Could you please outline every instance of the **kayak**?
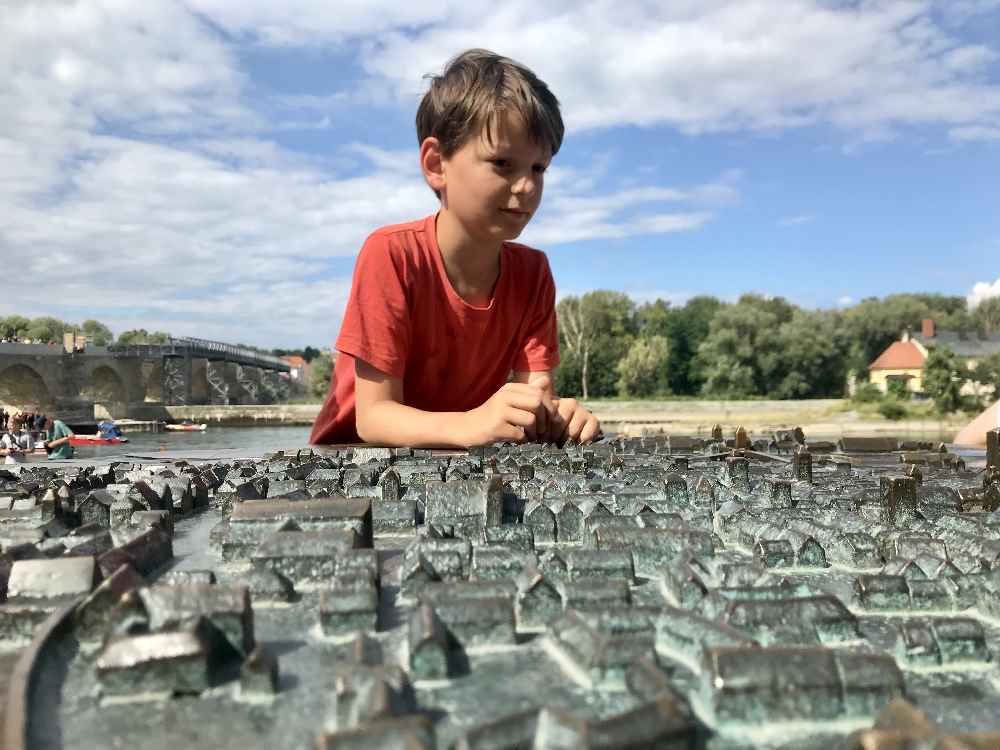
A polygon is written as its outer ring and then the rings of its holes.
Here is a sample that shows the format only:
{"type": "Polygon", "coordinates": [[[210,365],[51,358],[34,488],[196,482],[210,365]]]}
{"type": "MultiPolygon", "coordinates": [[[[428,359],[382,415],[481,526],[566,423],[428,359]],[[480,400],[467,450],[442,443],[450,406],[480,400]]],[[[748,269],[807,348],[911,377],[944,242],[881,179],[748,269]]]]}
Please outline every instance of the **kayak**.
{"type": "Polygon", "coordinates": [[[75,434],[70,440],[70,444],[74,446],[95,445],[115,445],[129,442],[127,437],[104,438],[97,435],[87,435],[75,434]]]}
{"type": "Polygon", "coordinates": [[[201,423],[203,424],[165,424],[164,429],[172,431],[203,431],[207,429],[207,424],[201,423]]]}

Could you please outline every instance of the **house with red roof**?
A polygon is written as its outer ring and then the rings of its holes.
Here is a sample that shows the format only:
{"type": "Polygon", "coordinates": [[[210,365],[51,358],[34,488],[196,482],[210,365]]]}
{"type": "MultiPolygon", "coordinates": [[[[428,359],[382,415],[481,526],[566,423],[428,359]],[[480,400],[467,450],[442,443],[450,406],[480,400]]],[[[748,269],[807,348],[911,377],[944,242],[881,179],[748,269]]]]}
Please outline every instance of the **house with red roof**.
{"type": "Polygon", "coordinates": [[[290,366],[289,378],[294,382],[306,383],[308,376],[308,364],[302,356],[298,355],[287,355],[280,358],[290,366]]]}
{"type": "MultiPolygon", "coordinates": [[[[974,370],[979,360],[984,356],[1000,352],[1000,334],[995,333],[989,336],[981,336],[974,332],[961,332],[938,330],[932,319],[923,319],[919,334],[912,335],[908,330],[904,331],[899,341],[894,342],[869,365],[869,381],[885,393],[891,381],[902,381],[910,393],[923,394],[923,367],[931,347],[942,347],[952,352],[967,370],[974,370]]],[[[978,395],[982,387],[972,381],[966,381],[962,389],[963,393],[978,395]]]]}

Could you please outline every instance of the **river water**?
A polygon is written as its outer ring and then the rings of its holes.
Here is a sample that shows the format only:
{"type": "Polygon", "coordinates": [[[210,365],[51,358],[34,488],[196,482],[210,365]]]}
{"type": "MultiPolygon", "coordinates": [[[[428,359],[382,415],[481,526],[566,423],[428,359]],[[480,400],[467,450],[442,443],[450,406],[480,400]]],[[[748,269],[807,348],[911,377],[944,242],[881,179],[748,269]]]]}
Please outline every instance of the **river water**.
{"type": "MultiPolygon", "coordinates": [[[[295,449],[307,446],[311,426],[256,426],[246,427],[224,426],[209,426],[205,432],[127,432],[128,444],[109,446],[81,446],[76,448],[76,458],[107,460],[128,455],[154,457],[161,453],[175,456],[188,452],[197,455],[202,451],[224,450],[235,450],[246,456],[257,456],[280,449],[295,449]]],[[[953,452],[975,459],[986,454],[981,450],[956,449],[952,446],[953,452]]],[[[816,436],[812,439],[836,440],[839,436],[816,436]]],[[[925,436],[919,436],[915,439],[932,439],[925,436]]]]}
{"type": "Polygon", "coordinates": [[[127,432],[129,443],[110,446],[77,446],[76,457],[80,459],[98,458],[105,459],[121,456],[138,454],[152,456],[162,452],[178,452],[226,449],[235,449],[250,455],[259,455],[273,450],[306,447],[311,430],[311,426],[262,426],[246,427],[210,426],[203,432],[127,432]]]}

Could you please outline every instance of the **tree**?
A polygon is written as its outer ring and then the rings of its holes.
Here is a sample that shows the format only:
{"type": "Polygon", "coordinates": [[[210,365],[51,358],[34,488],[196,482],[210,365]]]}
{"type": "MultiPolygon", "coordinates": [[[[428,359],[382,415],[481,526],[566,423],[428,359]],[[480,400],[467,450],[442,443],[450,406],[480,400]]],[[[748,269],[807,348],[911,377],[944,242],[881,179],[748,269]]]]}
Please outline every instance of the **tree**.
{"type": "Polygon", "coordinates": [[[613,395],[617,385],[616,364],[628,349],[635,330],[632,301],[624,293],[600,290],[587,293],[580,297],[570,296],[563,298],[557,306],[561,352],[565,355],[556,382],[570,386],[562,391],[569,395],[579,395],[583,398],[613,395]]]}
{"type": "Polygon", "coordinates": [[[5,318],[0,318],[0,337],[11,338],[18,336],[24,336],[31,321],[27,318],[19,315],[12,315],[5,318]]]}
{"type": "Polygon", "coordinates": [[[50,341],[62,342],[64,332],[74,330],[75,327],[51,316],[45,316],[32,319],[23,334],[25,338],[46,343],[50,341]]]}
{"type": "Polygon", "coordinates": [[[171,337],[170,334],[160,331],[149,332],[144,329],[134,329],[121,333],[117,339],[116,344],[120,346],[137,345],[144,345],[167,344],[171,337]]]}
{"type": "Polygon", "coordinates": [[[961,404],[961,389],[964,376],[953,353],[943,347],[930,347],[923,369],[923,389],[934,401],[936,410],[943,415],[957,410],[961,404]]]}
{"type": "Polygon", "coordinates": [[[329,390],[333,369],[333,357],[327,354],[317,357],[311,365],[309,389],[312,394],[320,399],[325,398],[329,390]]]}
{"type": "Polygon", "coordinates": [[[994,397],[1000,397],[1000,353],[995,353],[984,357],[979,360],[973,373],[973,379],[984,386],[993,387],[993,393],[994,397]]]}
{"type": "Polygon", "coordinates": [[[758,295],[743,295],[736,304],[719,309],[713,317],[708,335],[700,344],[696,360],[706,378],[702,387],[703,393],[728,398],[741,398],[769,393],[772,381],[780,363],[778,334],[781,323],[791,318],[794,308],[783,301],[778,305],[758,295]]]}
{"type": "Polygon", "coordinates": [[[310,363],[317,357],[321,355],[320,349],[311,346],[307,346],[303,349],[286,349],[280,348],[272,349],[269,353],[279,357],[299,355],[308,363],[310,363]]]}
{"type": "Polygon", "coordinates": [[[659,335],[637,338],[632,344],[625,356],[618,363],[616,367],[619,377],[617,385],[620,396],[647,397],[666,392],[666,374],[669,352],[667,339],[659,335]]]}
{"type": "Polygon", "coordinates": [[[700,344],[708,335],[712,319],[723,303],[711,296],[697,296],[692,298],[682,307],[672,308],[669,303],[660,299],[642,306],[636,310],[636,328],[641,336],[661,335],[667,339],[670,356],[669,366],[666,374],[668,390],[673,393],[691,395],[698,393],[706,378],[695,358],[700,344]]]}
{"type": "Polygon", "coordinates": [[[983,333],[987,335],[991,335],[995,333],[1000,333],[1000,296],[985,299],[980,302],[973,311],[972,316],[977,328],[983,333]]]}
{"type": "Polygon", "coordinates": [[[106,326],[98,321],[91,319],[87,319],[81,324],[80,329],[84,335],[92,338],[94,345],[99,346],[106,346],[114,340],[114,336],[111,330],[106,326]]]}
{"type": "Polygon", "coordinates": [[[784,399],[842,397],[846,386],[847,364],[849,346],[840,315],[834,312],[796,310],[791,319],[780,326],[777,339],[777,363],[766,394],[772,397],[784,399]]]}

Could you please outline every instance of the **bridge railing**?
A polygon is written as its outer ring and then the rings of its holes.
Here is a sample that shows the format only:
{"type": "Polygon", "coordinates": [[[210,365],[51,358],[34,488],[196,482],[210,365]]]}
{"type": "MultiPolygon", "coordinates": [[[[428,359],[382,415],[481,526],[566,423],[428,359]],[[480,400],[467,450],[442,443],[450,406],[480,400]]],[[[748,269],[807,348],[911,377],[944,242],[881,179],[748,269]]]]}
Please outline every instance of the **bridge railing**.
{"type": "Polygon", "coordinates": [[[284,371],[290,371],[290,365],[279,357],[262,353],[256,350],[231,344],[192,337],[176,338],[170,337],[167,342],[160,344],[131,344],[122,346],[116,345],[108,348],[115,356],[134,356],[143,357],[166,356],[197,356],[232,361],[284,371]]]}

